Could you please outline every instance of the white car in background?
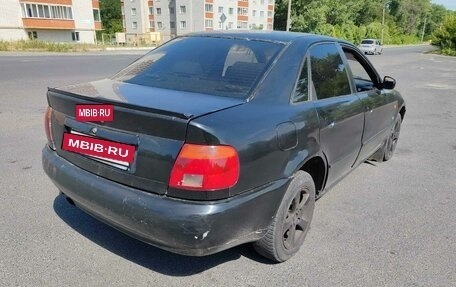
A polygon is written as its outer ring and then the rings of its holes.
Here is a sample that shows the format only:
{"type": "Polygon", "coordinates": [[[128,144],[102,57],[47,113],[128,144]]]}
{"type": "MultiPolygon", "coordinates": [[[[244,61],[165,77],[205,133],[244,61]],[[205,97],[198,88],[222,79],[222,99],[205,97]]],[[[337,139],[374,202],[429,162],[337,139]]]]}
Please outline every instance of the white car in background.
{"type": "Polygon", "coordinates": [[[361,51],[365,53],[366,54],[371,54],[373,55],[378,54],[380,55],[382,53],[383,49],[381,44],[379,40],[377,39],[363,39],[361,42],[359,47],[361,51]]]}

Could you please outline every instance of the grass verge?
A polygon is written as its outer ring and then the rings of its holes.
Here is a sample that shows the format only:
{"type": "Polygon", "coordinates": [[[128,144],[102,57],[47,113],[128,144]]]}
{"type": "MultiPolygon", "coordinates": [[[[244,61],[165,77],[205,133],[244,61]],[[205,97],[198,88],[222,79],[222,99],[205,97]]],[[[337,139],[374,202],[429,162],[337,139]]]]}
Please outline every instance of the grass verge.
{"type": "Polygon", "coordinates": [[[34,51],[41,52],[45,51],[50,52],[82,52],[92,50],[105,50],[105,47],[103,46],[92,44],[84,44],[62,43],[47,42],[35,40],[20,40],[18,41],[0,41],[0,51],[34,51]]]}

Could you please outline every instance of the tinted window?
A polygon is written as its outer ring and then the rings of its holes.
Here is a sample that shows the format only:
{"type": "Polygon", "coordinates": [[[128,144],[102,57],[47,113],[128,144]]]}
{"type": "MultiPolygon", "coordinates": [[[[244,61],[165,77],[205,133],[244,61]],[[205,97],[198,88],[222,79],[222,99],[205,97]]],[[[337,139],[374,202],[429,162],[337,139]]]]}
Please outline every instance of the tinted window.
{"type": "Polygon", "coordinates": [[[364,40],[360,43],[363,44],[372,44],[375,42],[372,40],[364,40]]]}
{"type": "Polygon", "coordinates": [[[246,97],[283,46],[282,44],[258,41],[201,37],[182,37],[174,40],[152,51],[117,74],[114,79],[129,83],[166,89],[233,97],[246,97]]]}
{"type": "Polygon", "coordinates": [[[370,90],[374,88],[374,83],[373,79],[369,73],[363,65],[363,62],[358,59],[360,56],[353,52],[348,50],[344,49],[344,52],[347,59],[348,66],[349,66],[353,76],[357,92],[365,91],[370,90]]]}
{"type": "Polygon", "coordinates": [[[318,99],[321,99],[350,94],[351,91],[346,71],[346,68],[335,44],[322,44],[311,47],[310,51],[311,71],[312,82],[318,99]]]}
{"type": "Polygon", "coordinates": [[[307,101],[308,99],[308,68],[307,59],[306,59],[303,65],[303,67],[299,78],[297,84],[295,92],[292,101],[295,102],[300,102],[307,101]]]}

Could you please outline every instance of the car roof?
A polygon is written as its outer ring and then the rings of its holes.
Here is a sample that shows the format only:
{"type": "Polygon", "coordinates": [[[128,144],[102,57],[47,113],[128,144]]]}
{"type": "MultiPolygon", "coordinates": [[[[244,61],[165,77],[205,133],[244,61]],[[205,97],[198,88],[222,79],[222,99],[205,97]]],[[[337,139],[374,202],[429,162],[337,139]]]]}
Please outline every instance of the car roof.
{"type": "Polygon", "coordinates": [[[291,32],[279,31],[263,31],[241,30],[234,30],[226,31],[216,30],[218,31],[204,32],[197,32],[184,35],[184,37],[206,37],[225,38],[240,39],[273,42],[286,43],[290,43],[297,39],[306,38],[310,41],[320,41],[324,40],[341,42],[347,42],[343,40],[326,36],[314,34],[306,33],[291,32]]]}

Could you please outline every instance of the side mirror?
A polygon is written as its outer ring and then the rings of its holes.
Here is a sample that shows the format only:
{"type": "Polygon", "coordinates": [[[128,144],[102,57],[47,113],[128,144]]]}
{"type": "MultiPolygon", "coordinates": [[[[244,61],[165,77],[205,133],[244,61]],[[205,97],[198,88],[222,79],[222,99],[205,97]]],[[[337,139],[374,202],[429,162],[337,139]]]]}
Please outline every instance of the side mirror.
{"type": "Polygon", "coordinates": [[[396,84],[396,80],[393,78],[389,76],[385,76],[383,80],[383,81],[382,85],[384,89],[394,89],[396,84]]]}

